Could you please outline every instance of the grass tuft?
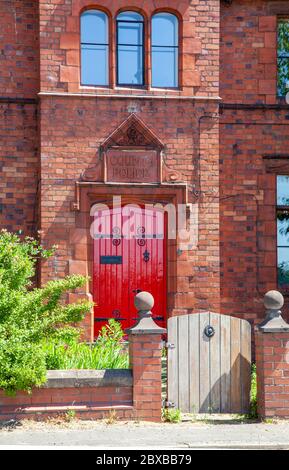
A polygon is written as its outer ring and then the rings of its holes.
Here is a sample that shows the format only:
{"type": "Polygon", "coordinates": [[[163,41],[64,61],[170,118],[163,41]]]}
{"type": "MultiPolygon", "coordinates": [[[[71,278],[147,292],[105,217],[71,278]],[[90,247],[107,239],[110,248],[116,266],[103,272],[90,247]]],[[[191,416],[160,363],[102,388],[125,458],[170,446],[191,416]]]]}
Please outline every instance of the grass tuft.
{"type": "Polygon", "coordinates": [[[102,328],[99,336],[96,342],[92,344],[83,343],[79,343],[76,339],[72,338],[65,342],[54,342],[48,341],[43,344],[43,348],[45,353],[47,369],[51,370],[84,369],[94,369],[98,370],[109,369],[126,369],[129,365],[128,352],[124,350],[123,331],[119,323],[114,320],[109,320],[109,324],[102,328]]]}

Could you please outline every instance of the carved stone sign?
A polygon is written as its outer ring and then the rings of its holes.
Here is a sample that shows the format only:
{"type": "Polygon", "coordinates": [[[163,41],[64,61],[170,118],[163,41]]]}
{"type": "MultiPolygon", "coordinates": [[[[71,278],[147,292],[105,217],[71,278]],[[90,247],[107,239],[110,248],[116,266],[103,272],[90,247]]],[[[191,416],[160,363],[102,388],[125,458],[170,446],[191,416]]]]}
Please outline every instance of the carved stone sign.
{"type": "Polygon", "coordinates": [[[183,182],[184,179],[182,174],[174,168],[171,168],[167,160],[163,161],[162,153],[164,149],[164,145],[160,140],[146,125],[137,115],[131,114],[118,128],[113,131],[105,141],[101,145],[94,165],[85,169],[81,175],[81,181],[111,183],[170,183],[183,182]]]}
{"type": "Polygon", "coordinates": [[[160,173],[158,152],[154,150],[135,150],[113,149],[109,149],[106,154],[106,180],[109,182],[120,182],[131,183],[135,182],[146,183],[155,183],[160,181],[160,173]]]}

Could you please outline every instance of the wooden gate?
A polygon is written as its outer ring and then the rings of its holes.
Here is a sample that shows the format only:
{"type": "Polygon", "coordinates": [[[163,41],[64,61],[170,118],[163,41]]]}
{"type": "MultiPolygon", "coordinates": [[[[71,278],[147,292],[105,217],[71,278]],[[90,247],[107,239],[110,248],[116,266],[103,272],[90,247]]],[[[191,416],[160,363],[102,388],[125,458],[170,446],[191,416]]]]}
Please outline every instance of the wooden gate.
{"type": "Polygon", "coordinates": [[[232,317],[213,313],[201,313],[169,318],[168,323],[168,403],[184,412],[199,413],[245,413],[249,412],[251,373],[251,326],[247,321],[232,317]]]}

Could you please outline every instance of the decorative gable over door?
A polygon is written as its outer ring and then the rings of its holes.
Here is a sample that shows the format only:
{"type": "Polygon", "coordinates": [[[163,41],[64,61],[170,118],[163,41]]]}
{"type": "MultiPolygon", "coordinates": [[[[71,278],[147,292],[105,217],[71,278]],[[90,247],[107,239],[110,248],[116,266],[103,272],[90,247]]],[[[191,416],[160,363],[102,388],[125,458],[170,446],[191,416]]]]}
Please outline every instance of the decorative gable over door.
{"type": "Polygon", "coordinates": [[[146,125],[140,118],[133,113],[105,140],[101,146],[101,150],[105,151],[110,148],[117,147],[129,147],[127,148],[138,147],[144,149],[148,148],[157,150],[161,151],[164,147],[164,145],[158,138],[146,125]]]}
{"type": "Polygon", "coordinates": [[[161,183],[162,179],[161,175],[162,171],[161,164],[163,144],[153,132],[147,127],[143,121],[134,114],[131,114],[103,143],[100,147],[99,156],[99,160],[95,166],[86,170],[82,175],[82,181],[114,182],[119,183],[161,183]]]}

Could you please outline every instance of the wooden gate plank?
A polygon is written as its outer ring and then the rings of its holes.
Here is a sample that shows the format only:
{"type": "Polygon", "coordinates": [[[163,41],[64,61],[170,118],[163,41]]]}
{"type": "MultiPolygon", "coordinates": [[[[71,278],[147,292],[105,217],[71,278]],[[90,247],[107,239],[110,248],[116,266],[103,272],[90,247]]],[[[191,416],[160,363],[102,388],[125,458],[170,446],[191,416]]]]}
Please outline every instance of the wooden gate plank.
{"type": "Polygon", "coordinates": [[[210,340],[210,402],[210,406],[211,412],[216,413],[220,412],[221,406],[221,384],[220,377],[221,379],[220,362],[220,343],[221,339],[220,332],[220,315],[212,313],[210,313],[210,325],[214,328],[215,332],[214,336],[210,340]]]}
{"type": "Polygon", "coordinates": [[[231,317],[231,380],[231,413],[241,413],[241,388],[240,384],[241,374],[240,338],[241,334],[241,323],[240,319],[231,317]]]}
{"type": "Polygon", "coordinates": [[[179,399],[179,407],[183,412],[187,413],[190,411],[189,392],[190,388],[189,369],[189,316],[185,315],[178,317],[178,344],[179,346],[178,351],[179,359],[178,361],[179,387],[178,395],[179,399]]]}
{"type": "Polygon", "coordinates": [[[209,313],[200,314],[200,327],[199,331],[200,339],[200,398],[200,413],[206,413],[210,408],[210,344],[209,339],[205,336],[204,331],[205,327],[209,325],[210,319],[209,313]]]}
{"type": "Polygon", "coordinates": [[[190,375],[190,388],[189,392],[190,400],[190,413],[199,413],[200,407],[200,389],[199,391],[200,383],[200,322],[200,315],[196,314],[191,314],[193,315],[189,315],[189,353],[190,375]]]}
{"type": "Polygon", "coordinates": [[[221,397],[221,413],[225,413],[231,409],[230,384],[231,355],[230,345],[231,343],[230,334],[231,336],[230,323],[230,316],[222,315],[221,318],[221,328],[220,339],[221,343],[220,364],[220,369],[221,397]]]}
{"type": "Polygon", "coordinates": [[[168,343],[174,344],[175,348],[173,349],[168,348],[167,369],[167,391],[168,401],[174,403],[176,408],[179,408],[178,385],[178,379],[179,375],[178,370],[178,343],[179,343],[177,334],[178,330],[178,317],[173,317],[168,320],[168,343]]]}

